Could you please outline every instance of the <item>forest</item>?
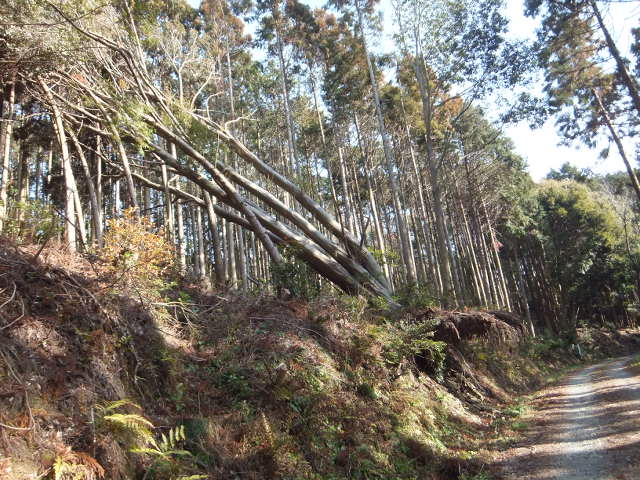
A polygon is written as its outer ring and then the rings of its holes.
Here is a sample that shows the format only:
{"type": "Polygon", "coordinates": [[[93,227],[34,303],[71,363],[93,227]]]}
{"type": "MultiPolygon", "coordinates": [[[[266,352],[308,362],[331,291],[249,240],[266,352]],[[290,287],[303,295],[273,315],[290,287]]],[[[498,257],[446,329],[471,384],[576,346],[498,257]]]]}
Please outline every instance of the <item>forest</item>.
{"type": "MultiPolygon", "coordinates": [[[[567,366],[638,350],[640,307],[640,154],[634,141],[640,121],[640,26],[623,31],[611,11],[621,0],[330,0],[325,4],[295,0],[1,0],[0,15],[0,478],[185,480],[208,479],[491,479],[487,450],[503,450],[526,428],[523,393],[539,387],[567,366]],[[563,143],[597,151],[608,174],[580,168],[562,158],[544,159],[533,149],[524,160],[505,131],[524,122],[530,126],[531,149],[540,138],[538,128],[550,121],[563,143]],[[534,37],[517,36],[510,21],[514,4],[537,25],[534,37]],[[542,180],[532,178],[527,161],[556,164],[542,180]]],[[[640,363],[608,364],[574,378],[596,387],[603,375],[619,381],[640,363]]],[[[629,434],[634,417],[614,411],[605,417],[629,434]]],[[[583,478],[574,476],[516,475],[496,478],[583,478]]],[[[595,457],[571,460],[586,469],[595,457]]]]}
{"type": "MultiPolygon", "coordinates": [[[[198,10],[181,1],[119,2],[8,0],[1,9],[2,175],[0,186],[0,228],[4,234],[24,242],[61,238],[69,250],[92,252],[103,247],[106,225],[129,209],[165,232],[180,270],[202,284],[249,291],[268,290],[306,297],[337,289],[394,304],[411,299],[449,307],[486,306],[519,312],[535,327],[559,332],[583,322],[634,323],[639,302],[640,253],[637,215],[640,193],[636,170],[624,150],[623,140],[634,135],[640,107],[634,63],[622,55],[603,21],[598,2],[527,1],[526,13],[542,19],[537,43],[508,41],[503,1],[428,2],[399,0],[383,21],[399,25],[394,54],[374,55],[370,45],[381,27],[374,2],[334,2],[316,10],[298,1],[223,2],[205,0],[198,10]],[[597,177],[565,165],[536,185],[501,127],[519,118],[539,123],[552,115],[566,140],[614,147],[607,161],[626,166],[626,173],[597,177]],[[533,83],[543,76],[546,85],[537,97],[533,83]]],[[[632,60],[640,48],[632,45],[632,60]]]]}
{"type": "Polygon", "coordinates": [[[0,227],[3,234],[23,242],[43,242],[56,237],[71,251],[98,252],[110,221],[130,209],[134,217],[145,216],[167,236],[180,271],[202,285],[251,291],[268,291],[306,298],[338,290],[394,306],[410,300],[448,307],[491,307],[520,313],[535,328],[559,333],[583,322],[630,324],[637,318],[640,280],[639,187],[634,159],[628,157],[623,142],[635,134],[640,106],[636,77],[639,45],[634,43],[627,59],[613,40],[601,12],[608,2],[526,1],[522,8],[541,21],[536,42],[511,41],[502,0],[450,2],[397,1],[382,21],[372,0],[335,1],[315,10],[298,0],[245,2],[204,1],[198,9],[182,1],[112,2],[7,0],[0,9],[0,80],[2,88],[0,227]],[[567,164],[551,173],[536,185],[502,129],[510,122],[527,118],[533,125],[553,117],[565,140],[602,148],[607,161],[627,168],[619,174],[596,176],[567,164]],[[398,24],[393,53],[376,55],[372,46],[383,21],[398,24]]]}

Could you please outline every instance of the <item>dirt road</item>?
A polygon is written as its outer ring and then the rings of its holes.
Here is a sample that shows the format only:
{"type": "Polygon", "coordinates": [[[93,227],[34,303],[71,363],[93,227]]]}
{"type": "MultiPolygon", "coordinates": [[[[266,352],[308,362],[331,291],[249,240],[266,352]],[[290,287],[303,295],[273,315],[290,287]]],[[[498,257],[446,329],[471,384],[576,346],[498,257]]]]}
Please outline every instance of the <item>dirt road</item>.
{"type": "Polygon", "coordinates": [[[536,400],[536,413],[531,427],[526,433],[526,441],[517,447],[502,453],[498,467],[504,480],[526,479],[535,480],[640,480],[640,368],[630,368],[630,356],[589,367],[569,376],[559,385],[544,392],[536,400]]]}

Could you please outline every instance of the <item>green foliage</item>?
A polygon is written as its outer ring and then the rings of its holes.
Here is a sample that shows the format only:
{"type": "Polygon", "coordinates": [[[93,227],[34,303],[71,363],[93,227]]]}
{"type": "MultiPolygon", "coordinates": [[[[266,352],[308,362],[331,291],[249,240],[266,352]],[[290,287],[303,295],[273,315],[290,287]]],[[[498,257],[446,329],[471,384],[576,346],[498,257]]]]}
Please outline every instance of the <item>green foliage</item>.
{"type": "Polygon", "coordinates": [[[614,62],[608,61],[610,53],[603,51],[606,45],[600,38],[591,2],[568,2],[552,0],[528,0],[527,5],[527,14],[533,17],[541,16],[541,27],[538,31],[538,46],[540,63],[545,69],[545,88],[550,114],[556,114],[556,124],[560,133],[568,143],[575,140],[580,140],[590,147],[595,147],[598,142],[598,133],[604,126],[602,112],[594,98],[594,91],[598,91],[602,101],[618,128],[619,134],[623,133],[626,113],[626,97],[618,88],[614,62]]]}
{"type": "Polygon", "coordinates": [[[539,212],[538,217],[543,240],[547,246],[546,251],[550,273],[558,284],[562,305],[567,306],[574,305],[574,310],[597,297],[601,305],[607,304],[602,297],[603,292],[598,286],[620,289],[618,277],[620,264],[619,252],[622,229],[620,223],[613,214],[604,197],[592,191],[585,185],[569,181],[559,182],[548,181],[541,185],[538,189],[539,212]]]}
{"type": "Polygon", "coordinates": [[[149,149],[153,141],[154,130],[143,120],[143,115],[151,113],[151,109],[146,103],[136,100],[131,100],[121,103],[121,110],[116,114],[114,128],[118,132],[130,132],[134,134],[131,138],[134,140],[140,154],[149,149]]]}
{"type": "MultiPolygon", "coordinates": [[[[117,412],[126,407],[141,409],[138,405],[126,398],[98,406],[96,424],[98,431],[107,430],[117,435],[120,441],[124,442],[131,452],[147,456],[152,460],[148,471],[153,474],[152,478],[172,480],[176,478],[191,479],[197,479],[208,478],[195,472],[191,452],[183,447],[187,440],[187,428],[182,424],[172,428],[166,433],[161,433],[157,439],[152,432],[155,428],[152,422],[139,414],[117,412]]],[[[191,423],[190,430],[195,428],[191,423]]]]}
{"type": "Polygon", "coordinates": [[[553,169],[548,173],[546,178],[550,180],[555,180],[559,181],[564,180],[572,180],[576,182],[593,186],[594,184],[594,175],[592,171],[588,169],[580,169],[572,165],[568,162],[566,162],[557,170],[553,169]]]}
{"type": "Polygon", "coordinates": [[[251,397],[252,392],[246,372],[231,365],[227,364],[224,360],[215,359],[210,362],[208,370],[212,376],[212,380],[215,386],[225,390],[231,392],[236,399],[241,400],[251,397]]]}
{"type": "Polygon", "coordinates": [[[502,413],[507,416],[514,418],[517,418],[523,415],[523,414],[526,410],[527,406],[521,403],[517,404],[511,405],[503,410],[502,413]]]}
{"type": "Polygon", "coordinates": [[[190,452],[179,448],[179,444],[186,440],[184,425],[179,425],[181,426],[170,428],[168,436],[161,432],[160,441],[158,441],[152,437],[149,441],[149,447],[139,447],[132,449],[132,452],[152,455],[160,459],[164,460],[173,455],[190,455],[190,452]]]}
{"type": "Polygon", "coordinates": [[[411,309],[420,309],[437,307],[442,303],[434,291],[432,286],[424,284],[412,284],[408,285],[405,285],[398,289],[395,297],[400,304],[411,309]]]}
{"type": "Polygon", "coordinates": [[[59,216],[52,205],[48,205],[36,200],[28,200],[30,201],[11,204],[16,213],[12,216],[8,218],[3,233],[18,241],[33,243],[41,243],[45,242],[59,233],[62,232],[63,228],[59,216]]]}
{"type": "MultiPolygon", "coordinates": [[[[507,247],[511,255],[541,259],[541,274],[547,277],[545,296],[553,305],[544,309],[554,309],[562,324],[554,327],[557,331],[573,331],[578,320],[589,323],[602,317],[618,318],[633,310],[633,290],[637,282],[636,260],[640,251],[638,237],[629,221],[617,213],[620,200],[605,192],[606,188],[602,180],[566,166],[551,175],[562,180],[547,180],[515,200],[509,220],[501,227],[509,243],[507,247]]],[[[543,307],[537,306],[542,313],[543,307]]]]}
{"type": "Polygon", "coordinates": [[[398,366],[408,361],[417,364],[435,376],[437,380],[441,381],[443,377],[446,357],[446,343],[432,339],[434,326],[429,320],[420,322],[397,322],[393,324],[386,322],[381,325],[370,328],[369,334],[383,345],[382,357],[388,366],[398,366]]]}
{"type": "Polygon", "coordinates": [[[154,476],[150,478],[167,479],[171,479],[180,478],[184,480],[193,480],[207,478],[207,475],[194,474],[193,455],[189,450],[182,448],[187,439],[184,425],[180,425],[169,430],[168,434],[161,433],[159,440],[152,438],[146,446],[134,448],[132,452],[147,456],[151,459],[151,464],[147,470],[154,476]]]}
{"type": "Polygon", "coordinates": [[[191,295],[186,292],[182,291],[178,291],[178,297],[177,301],[181,303],[188,304],[193,302],[191,295]]]}
{"type": "Polygon", "coordinates": [[[133,434],[138,437],[145,439],[150,437],[150,433],[149,429],[153,426],[150,421],[139,415],[135,414],[130,414],[114,413],[103,417],[103,420],[115,426],[133,434]]]}
{"type": "Polygon", "coordinates": [[[536,360],[544,360],[552,358],[559,352],[564,352],[569,351],[572,342],[565,337],[554,334],[550,334],[527,339],[523,344],[522,347],[529,357],[536,360]]]}
{"type": "Polygon", "coordinates": [[[295,245],[287,245],[281,252],[284,261],[280,264],[271,264],[271,276],[273,284],[278,292],[285,288],[294,298],[311,299],[317,297],[320,292],[320,284],[317,276],[308,264],[298,259],[297,256],[298,251],[295,245]]]}
{"type": "Polygon", "coordinates": [[[382,266],[387,265],[394,267],[400,265],[401,261],[401,256],[399,251],[389,248],[384,251],[370,247],[369,251],[373,256],[378,264],[382,266]]]}
{"type": "Polygon", "coordinates": [[[116,412],[126,407],[131,407],[137,409],[141,407],[128,399],[122,399],[97,406],[97,410],[96,425],[98,429],[108,429],[117,435],[126,444],[131,447],[144,446],[153,440],[152,430],[154,427],[150,421],[139,414],[116,412]]]}

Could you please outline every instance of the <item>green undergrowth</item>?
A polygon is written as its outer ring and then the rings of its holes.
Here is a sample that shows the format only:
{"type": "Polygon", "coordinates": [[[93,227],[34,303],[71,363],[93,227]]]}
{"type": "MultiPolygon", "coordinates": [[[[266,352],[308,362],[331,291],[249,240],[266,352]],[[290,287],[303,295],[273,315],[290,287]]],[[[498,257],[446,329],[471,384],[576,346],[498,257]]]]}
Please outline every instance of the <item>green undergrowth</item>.
{"type": "Polygon", "coordinates": [[[432,336],[439,315],[382,314],[357,297],[321,298],[310,302],[236,297],[229,294],[204,295],[186,285],[174,285],[149,299],[120,296],[81,264],[75,272],[58,273],[49,265],[35,266],[25,260],[15,275],[29,280],[19,286],[17,294],[28,310],[27,318],[8,329],[0,346],[3,362],[0,366],[0,423],[11,426],[0,440],[0,472],[18,480],[27,478],[184,480],[211,479],[361,480],[490,479],[483,463],[496,438],[526,429],[526,400],[512,401],[537,386],[573,358],[562,345],[542,339],[514,345],[480,338],[452,348],[432,336]],[[66,285],[73,280],[81,286],[72,291],[66,285]],[[460,370],[460,357],[469,369],[460,370]]]}
{"type": "Polygon", "coordinates": [[[202,460],[209,471],[219,469],[229,475],[242,471],[244,478],[339,479],[387,479],[450,478],[451,460],[463,471],[467,453],[460,454],[448,448],[453,432],[465,432],[465,424],[451,418],[447,407],[435,393],[446,396],[445,390],[415,367],[415,355],[423,356],[437,374],[444,369],[444,345],[433,340],[424,325],[402,325],[368,313],[362,301],[355,299],[329,299],[310,304],[262,302],[254,307],[222,310],[194,329],[190,343],[200,361],[192,362],[178,350],[172,350],[168,384],[181,385],[186,394],[166,403],[165,409],[195,414],[191,420],[205,425],[195,443],[200,445],[202,460]]]}

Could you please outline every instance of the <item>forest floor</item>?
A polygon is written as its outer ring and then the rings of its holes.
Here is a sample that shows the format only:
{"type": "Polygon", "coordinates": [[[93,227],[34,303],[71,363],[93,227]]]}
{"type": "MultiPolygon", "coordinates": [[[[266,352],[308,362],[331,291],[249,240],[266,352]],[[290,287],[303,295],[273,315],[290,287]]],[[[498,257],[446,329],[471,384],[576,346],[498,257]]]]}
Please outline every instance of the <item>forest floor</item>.
{"type": "Polygon", "coordinates": [[[103,272],[103,265],[86,256],[68,254],[58,246],[16,245],[0,238],[0,480],[57,479],[162,480],[189,479],[231,480],[300,479],[311,480],[374,479],[397,480],[497,480],[492,466],[497,455],[506,472],[518,470],[517,478],[602,478],[591,475],[601,463],[585,453],[572,435],[598,434],[592,448],[603,455],[608,448],[621,450],[611,461],[624,468],[629,462],[625,443],[640,445],[630,432],[640,428],[628,415],[638,416],[640,377],[615,362],[592,367],[540,395],[532,403],[519,396],[536,390],[568,368],[640,351],[640,329],[582,328],[576,333],[584,354],[581,360],[567,341],[556,337],[521,338],[521,322],[510,313],[491,311],[445,311],[428,309],[387,313],[370,307],[364,298],[340,297],[282,301],[265,295],[245,296],[231,292],[202,292],[188,284],[168,283],[161,296],[133,295],[103,272]],[[550,442],[546,459],[534,460],[528,447],[550,442]],[[537,410],[545,416],[526,437],[528,414],[537,410]],[[590,472],[558,477],[552,472],[573,468],[573,460],[590,472]],[[532,439],[513,449],[522,438],[532,439]]]}
{"type": "Polygon", "coordinates": [[[628,356],[601,363],[576,371],[555,386],[542,390],[535,396],[529,429],[523,433],[523,440],[516,446],[502,453],[498,463],[503,480],[519,479],[540,480],[546,479],[565,480],[628,480],[640,478],[640,380],[640,362],[628,356]]]}

